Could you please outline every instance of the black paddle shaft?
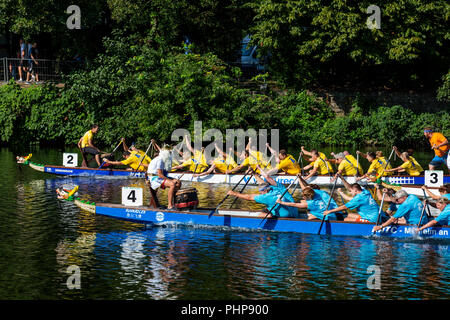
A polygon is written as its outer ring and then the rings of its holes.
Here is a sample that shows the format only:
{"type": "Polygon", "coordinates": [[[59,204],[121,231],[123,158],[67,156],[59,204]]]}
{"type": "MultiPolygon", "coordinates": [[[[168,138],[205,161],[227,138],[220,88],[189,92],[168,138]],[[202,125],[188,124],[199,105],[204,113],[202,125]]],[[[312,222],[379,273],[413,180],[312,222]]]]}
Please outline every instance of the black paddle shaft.
{"type": "MultiPolygon", "coordinates": [[[[330,198],[329,200],[326,208],[325,211],[327,211],[331,202],[335,187],[336,187],[337,182],[338,178],[337,177],[332,188],[331,195],[330,193],[330,198]]],[[[326,215],[323,215],[322,221],[319,229],[318,234],[320,234],[323,224],[325,220],[326,215]]]]}
{"type": "MultiPolygon", "coordinates": [[[[226,200],[229,196],[229,194],[228,193],[216,207],[213,211],[210,212],[209,217],[211,217],[218,209],[226,200]]],[[[248,172],[246,172],[239,182],[233,187],[231,191],[234,191],[237,187],[242,181],[247,176],[248,172]]]]}

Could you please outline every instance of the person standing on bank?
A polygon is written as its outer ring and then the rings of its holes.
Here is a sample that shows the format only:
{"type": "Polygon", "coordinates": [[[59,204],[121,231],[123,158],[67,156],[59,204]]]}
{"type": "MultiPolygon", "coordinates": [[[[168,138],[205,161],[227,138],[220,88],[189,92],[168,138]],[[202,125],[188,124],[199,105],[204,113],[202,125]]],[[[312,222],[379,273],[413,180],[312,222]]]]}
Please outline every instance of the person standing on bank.
{"type": "Polygon", "coordinates": [[[92,125],[90,130],[85,133],[80,139],[78,143],[78,146],[81,152],[82,158],[83,159],[82,163],[82,167],[88,167],[88,163],[91,162],[86,159],[87,155],[93,155],[99,167],[101,166],[100,160],[100,156],[101,152],[98,148],[94,146],[93,141],[93,135],[97,133],[99,128],[96,124],[92,125]]]}
{"type": "Polygon", "coordinates": [[[450,144],[448,140],[442,133],[436,132],[429,127],[425,127],[424,130],[424,136],[428,139],[432,149],[434,150],[435,156],[429,164],[429,170],[435,170],[441,166],[447,163],[448,154],[450,149],[450,144]]]}

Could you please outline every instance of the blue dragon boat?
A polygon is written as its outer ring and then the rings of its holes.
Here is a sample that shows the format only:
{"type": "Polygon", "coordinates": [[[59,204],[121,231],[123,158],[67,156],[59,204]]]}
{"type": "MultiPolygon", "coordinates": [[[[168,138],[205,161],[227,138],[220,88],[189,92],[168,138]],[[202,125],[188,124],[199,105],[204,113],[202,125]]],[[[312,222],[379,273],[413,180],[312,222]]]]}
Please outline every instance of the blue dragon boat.
{"type": "MultiPolygon", "coordinates": [[[[145,206],[131,207],[119,204],[99,203],[88,202],[78,198],[73,201],[79,207],[95,214],[146,225],[163,224],[174,224],[208,226],[217,226],[240,230],[254,230],[304,233],[317,235],[322,221],[296,218],[272,218],[264,219],[260,217],[261,211],[254,211],[231,209],[220,209],[210,216],[210,212],[216,209],[200,208],[180,211],[155,208],[145,206]]],[[[450,226],[438,226],[426,229],[417,234],[417,225],[392,225],[374,233],[371,231],[376,224],[370,223],[364,223],[340,221],[326,222],[321,227],[321,234],[325,235],[375,237],[426,239],[450,239],[450,226]]]]}

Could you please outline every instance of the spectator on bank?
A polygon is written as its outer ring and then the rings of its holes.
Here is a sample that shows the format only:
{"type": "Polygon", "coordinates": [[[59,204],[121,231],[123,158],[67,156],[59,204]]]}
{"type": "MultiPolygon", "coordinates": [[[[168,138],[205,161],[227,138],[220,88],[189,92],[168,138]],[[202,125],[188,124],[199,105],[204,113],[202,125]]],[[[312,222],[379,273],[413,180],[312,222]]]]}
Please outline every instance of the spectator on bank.
{"type": "Polygon", "coordinates": [[[24,77],[22,76],[22,72],[26,72],[27,68],[26,63],[26,45],[22,38],[19,41],[19,64],[18,68],[19,76],[19,82],[22,82],[24,77]]]}
{"type": "Polygon", "coordinates": [[[36,81],[37,83],[39,80],[39,76],[36,69],[39,64],[37,60],[38,56],[37,43],[35,42],[34,41],[29,52],[29,58],[30,56],[29,65],[29,71],[27,75],[27,82],[29,82],[31,76],[31,79],[36,81]]]}

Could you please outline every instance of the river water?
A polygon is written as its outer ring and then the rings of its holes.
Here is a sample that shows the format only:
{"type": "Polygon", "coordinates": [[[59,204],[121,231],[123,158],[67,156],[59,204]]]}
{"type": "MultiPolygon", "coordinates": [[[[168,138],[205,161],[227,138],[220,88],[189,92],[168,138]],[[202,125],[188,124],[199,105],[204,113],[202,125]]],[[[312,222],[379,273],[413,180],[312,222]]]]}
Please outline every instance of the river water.
{"type": "MultiPolygon", "coordinates": [[[[407,241],[309,235],[288,233],[236,231],[227,229],[186,226],[146,228],[140,225],[91,214],[79,209],[69,202],[61,202],[56,199],[55,189],[64,184],[78,184],[81,197],[95,201],[120,203],[122,186],[145,186],[142,180],[117,180],[57,177],[35,171],[28,167],[16,164],[15,156],[33,152],[33,162],[52,164],[62,164],[62,150],[53,149],[15,150],[1,148],[0,153],[1,203],[0,220],[0,299],[250,299],[448,299],[450,295],[449,242],[407,241]],[[73,274],[69,266],[76,266],[80,282],[67,282],[73,274]],[[70,283],[80,285],[70,290],[70,283]]],[[[201,206],[213,207],[220,201],[230,186],[192,183],[199,190],[201,206]]],[[[425,168],[431,155],[428,151],[415,155],[425,168]]],[[[239,208],[261,208],[244,202],[237,202],[239,208]]],[[[144,204],[149,196],[144,193],[144,204]]]]}

